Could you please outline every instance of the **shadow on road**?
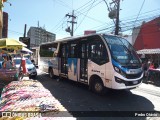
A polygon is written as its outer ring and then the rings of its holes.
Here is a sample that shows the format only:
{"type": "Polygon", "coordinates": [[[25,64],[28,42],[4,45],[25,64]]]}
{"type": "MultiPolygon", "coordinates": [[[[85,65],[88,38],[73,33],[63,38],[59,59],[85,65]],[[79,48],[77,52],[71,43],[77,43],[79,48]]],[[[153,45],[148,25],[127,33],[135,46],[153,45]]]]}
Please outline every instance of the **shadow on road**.
{"type": "MultiPolygon", "coordinates": [[[[44,87],[48,89],[55,98],[60,101],[61,104],[69,111],[95,111],[113,111],[113,113],[119,111],[129,111],[128,114],[130,114],[130,111],[135,111],[133,112],[140,111],[138,112],[145,111],[154,111],[154,106],[151,101],[142,96],[137,95],[128,90],[119,90],[121,91],[113,90],[108,90],[104,96],[100,96],[95,94],[88,90],[88,86],[80,84],[71,81],[65,80],[51,79],[46,75],[40,75],[39,77],[38,75],[38,80],[42,83],[44,87]]],[[[125,120],[129,120],[127,119],[134,120],[146,120],[146,117],[137,118],[130,118],[126,115],[127,116],[120,119],[125,120]]],[[[82,118],[85,119],[92,119],[88,117],[86,118],[82,118]]],[[[125,115],[128,112],[124,112],[125,115]]],[[[112,119],[112,116],[108,118],[112,119]]],[[[77,119],[82,119],[81,117],[77,119]]],[[[95,114],[92,116],[96,116],[95,114]]],[[[98,120],[101,118],[97,118],[98,120]]],[[[96,118],[97,117],[93,118],[96,119],[96,118]]],[[[103,119],[102,116],[101,119],[103,119]]]]}

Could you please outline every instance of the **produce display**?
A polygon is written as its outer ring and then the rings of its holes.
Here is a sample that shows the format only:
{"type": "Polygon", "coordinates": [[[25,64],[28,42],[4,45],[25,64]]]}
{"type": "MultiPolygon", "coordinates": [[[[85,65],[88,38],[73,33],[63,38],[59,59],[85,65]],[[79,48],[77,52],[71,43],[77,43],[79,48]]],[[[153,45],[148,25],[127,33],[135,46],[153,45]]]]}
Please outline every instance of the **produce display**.
{"type": "Polygon", "coordinates": [[[17,112],[22,111],[36,112],[43,113],[52,112],[51,114],[60,112],[61,111],[67,111],[59,102],[56,98],[54,98],[50,92],[50,91],[45,88],[44,88],[42,84],[36,80],[22,80],[20,81],[13,81],[6,86],[4,88],[1,95],[0,108],[0,112],[9,111],[15,111],[13,112],[19,111],[17,112]]]}

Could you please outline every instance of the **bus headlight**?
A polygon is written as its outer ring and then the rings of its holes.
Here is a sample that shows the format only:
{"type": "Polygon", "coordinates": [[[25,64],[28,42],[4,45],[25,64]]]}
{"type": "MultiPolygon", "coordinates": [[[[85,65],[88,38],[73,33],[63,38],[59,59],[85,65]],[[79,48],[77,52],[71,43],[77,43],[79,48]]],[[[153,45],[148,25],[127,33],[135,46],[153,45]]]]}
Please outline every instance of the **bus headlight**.
{"type": "Polygon", "coordinates": [[[119,67],[114,66],[115,71],[122,75],[122,76],[126,77],[126,75],[123,71],[118,68],[119,67]]]}
{"type": "Polygon", "coordinates": [[[116,72],[120,73],[120,69],[116,67],[114,67],[116,72]]]}

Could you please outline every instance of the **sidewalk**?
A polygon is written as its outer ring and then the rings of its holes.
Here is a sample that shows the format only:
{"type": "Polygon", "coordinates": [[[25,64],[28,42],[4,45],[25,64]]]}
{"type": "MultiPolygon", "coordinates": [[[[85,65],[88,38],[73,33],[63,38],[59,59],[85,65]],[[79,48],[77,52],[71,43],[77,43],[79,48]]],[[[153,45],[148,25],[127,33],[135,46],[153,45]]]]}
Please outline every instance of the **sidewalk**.
{"type": "Polygon", "coordinates": [[[142,82],[146,84],[150,84],[155,86],[160,87],[160,78],[158,79],[159,78],[156,79],[152,78],[154,79],[150,79],[148,80],[147,78],[143,78],[143,81],[142,82]]]}

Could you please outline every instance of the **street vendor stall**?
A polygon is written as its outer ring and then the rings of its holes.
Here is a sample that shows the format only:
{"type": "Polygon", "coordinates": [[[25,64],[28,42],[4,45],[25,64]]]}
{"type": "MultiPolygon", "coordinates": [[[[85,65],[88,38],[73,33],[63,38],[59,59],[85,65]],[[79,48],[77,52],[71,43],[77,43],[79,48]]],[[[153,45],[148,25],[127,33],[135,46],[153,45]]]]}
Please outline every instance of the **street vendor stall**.
{"type": "Polygon", "coordinates": [[[141,55],[146,57],[146,56],[151,59],[155,59],[153,60],[158,63],[160,66],[160,48],[155,48],[157,49],[146,49],[138,50],[137,53],[141,55]]]}
{"type": "Polygon", "coordinates": [[[160,48],[156,48],[158,49],[146,49],[138,50],[137,53],[140,54],[160,54],[160,48]]]}
{"type": "Polygon", "coordinates": [[[10,82],[14,80],[18,80],[19,71],[16,68],[15,66],[14,68],[11,58],[9,60],[8,58],[12,56],[8,54],[10,53],[8,52],[12,51],[16,50],[14,51],[21,50],[23,47],[28,46],[23,43],[17,40],[9,38],[3,38],[1,39],[0,40],[0,59],[1,57],[0,62],[0,83],[2,83],[7,84],[5,83],[10,82]],[[6,68],[4,67],[7,63],[7,62],[12,64],[12,67],[7,68],[6,66],[6,68]],[[6,59],[4,60],[5,56],[6,57],[6,59]],[[6,55],[4,56],[2,55],[6,55]]]}
{"type": "Polygon", "coordinates": [[[0,48],[4,48],[18,50],[23,48],[21,47],[25,47],[28,46],[23,43],[17,40],[10,38],[3,38],[1,39],[0,40],[0,48]]]}
{"type": "MultiPolygon", "coordinates": [[[[2,92],[0,104],[0,112],[11,111],[9,112],[29,113],[31,112],[40,113],[39,116],[48,117],[50,117],[58,115],[59,117],[63,117],[65,115],[61,113],[65,113],[66,117],[72,117],[56,98],[52,96],[52,95],[48,89],[44,88],[42,84],[36,80],[22,80],[20,81],[13,81],[4,88],[2,92]],[[63,115],[60,115],[61,114],[63,115]]],[[[31,117],[28,115],[26,115],[21,118],[26,118],[31,117]]]]}
{"type": "Polygon", "coordinates": [[[150,60],[149,62],[152,62],[154,64],[154,68],[150,69],[152,68],[148,68],[148,72],[147,70],[148,73],[147,76],[149,80],[150,78],[150,76],[154,78],[154,79],[157,78],[159,79],[160,73],[160,48],[155,48],[157,49],[146,49],[138,50],[137,53],[150,60]]]}

